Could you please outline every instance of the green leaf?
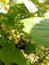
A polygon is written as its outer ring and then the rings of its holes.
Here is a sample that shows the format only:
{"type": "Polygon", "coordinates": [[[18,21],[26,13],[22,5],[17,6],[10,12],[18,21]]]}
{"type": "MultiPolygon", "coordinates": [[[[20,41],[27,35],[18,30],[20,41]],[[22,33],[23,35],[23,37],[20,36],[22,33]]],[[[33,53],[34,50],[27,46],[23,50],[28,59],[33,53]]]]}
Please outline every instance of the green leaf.
{"type": "Polygon", "coordinates": [[[35,18],[30,18],[21,20],[20,22],[23,22],[25,27],[24,28],[23,30],[26,32],[30,33],[31,35],[32,33],[32,40],[41,45],[41,44],[47,47],[49,47],[49,18],[43,18],[37,17],[35,18]]]}
{"type": "Polygon", "coordinates": [[[5,64],[6,65],[11,65],[11,63],[15,63],[19,65],[29,65],[27,62],[27,61],[22,54],[19,49],[16,48],[12,40],[10,44],[6,39],[3,39],[1,43],[0,44],[2,44],[2,49],[0,49],[0,58],[5,64]]]}

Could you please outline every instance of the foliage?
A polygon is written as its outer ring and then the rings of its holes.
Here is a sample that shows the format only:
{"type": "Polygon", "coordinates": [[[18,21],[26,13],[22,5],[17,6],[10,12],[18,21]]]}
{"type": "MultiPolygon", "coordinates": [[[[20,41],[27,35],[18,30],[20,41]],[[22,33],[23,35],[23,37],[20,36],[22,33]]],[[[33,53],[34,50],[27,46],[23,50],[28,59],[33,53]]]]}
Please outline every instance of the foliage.
{"type": "MultiPolygon", "coordinates": [[[[35,40],[34,39],[34,35],[32,34],[36,33],[36,32],[35,29],[42,29],[40,28],[38,26],[42,25],[41,24],[45,25],[49,25],[48,24],[47,20],[40,24],[39,24],[41,20],[46,19],[44,18],[40,18],[43,17],[47,17],[48,14],[44,14],[48,12],[49,14],[49,8],[48,10],[49,5],[49,1],[48,3],[47,0],[43,2],[42,3],[37,0],[35,1],[36,0],[27,1],[27,2],[26,4],[26,0],[25,1],[21,0],[23,1],[18,0],[20,1],[10,0],[11,1],[7,0],[0,0],[0,65],[3,65],[5,62],[5,65],[47,65],[49,64],[48,60],[49,62],[49,48],[45,48],[44,46],[37,44],[39,43],[35,40]],[[40,25],[36,26],[34,25],[38,23],[38,24],[40,25]],[[36,10],[34,10],[33,6],[34,6],[36,10]],[[27,6],[27,3],[31,3],[29,4],[27,6]],[[32,27],[36,27],[34,28],[32,30],[32,27]],[[36,19],[35,21],[33,20],[36,19]],[[31,5],[32,3],[32,7],[31,5]],[[25,27],[26,25],[26,29],[25,27]],[[29,30],[29,34],[28,32],[29,30]],[[33,30],[35,31],[32,31],[33,30]]],[[[44,26],[44,30],[45,28],[48,29],[45,27],[44,26]]],[[[41,26],[42,28],[43,30],[43,27],[41,26]]],[[[40,33],[39,30],[38,33],[40,33]]],[[[36,34],[35,34],[35,38],[36,36],[36,34]]],[[[49,29],[49,27],[47,28],[49,29]]]]}

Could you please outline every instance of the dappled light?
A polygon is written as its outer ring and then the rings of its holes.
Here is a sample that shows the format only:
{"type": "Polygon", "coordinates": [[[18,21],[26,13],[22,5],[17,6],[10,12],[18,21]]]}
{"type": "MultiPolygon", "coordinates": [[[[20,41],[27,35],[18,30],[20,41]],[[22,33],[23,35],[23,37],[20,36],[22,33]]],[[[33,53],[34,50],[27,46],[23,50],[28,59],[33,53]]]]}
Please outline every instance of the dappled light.
{"type": "Polygon", "coordinates": [[[0,65],[49,65],[49,0],[0,0],[0,65]]]}

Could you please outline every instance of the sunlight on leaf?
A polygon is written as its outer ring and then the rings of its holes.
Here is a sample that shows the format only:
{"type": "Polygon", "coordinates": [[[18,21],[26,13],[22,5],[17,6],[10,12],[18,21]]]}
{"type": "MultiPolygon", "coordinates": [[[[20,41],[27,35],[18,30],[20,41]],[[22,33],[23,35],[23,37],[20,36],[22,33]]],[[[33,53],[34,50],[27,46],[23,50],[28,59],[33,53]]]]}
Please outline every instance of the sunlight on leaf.
{"type": "Polygon", "coordinates": [[[46,1],[44,0],[38,0],[39,3],[44,3],[46,1]]]}
{"type": "Polygon", "coordinates": [[[33,27],[37,24],[39,24],[42,19],[43,18],[38,17],[36,18],[30,18],[21,20],[20,22],[23,22],[25,27],[23,30],[29,33],[30,33],[30,32],[32,28],[33,27]]]}
{"type": "Polygon", "coordinates": [[[45,46],[45,47],[49,47],[49,18],[47,17],[40,17],[42,18],[38,17],[36,18],[30,18],[21,20],[20,22],[24,22],[24,26],[26,27],[23,28],[23,32],[24,31],[28,33],[32,34],[32,40],[35,41],[36,41],[36,43],[40,44],[41,46],[41,44],[45,46]]]}
{"type": "Polygon", "coordinates": [[[47,11],[44,15],[45,17],[49,17],[49,11],[47,11]]]}

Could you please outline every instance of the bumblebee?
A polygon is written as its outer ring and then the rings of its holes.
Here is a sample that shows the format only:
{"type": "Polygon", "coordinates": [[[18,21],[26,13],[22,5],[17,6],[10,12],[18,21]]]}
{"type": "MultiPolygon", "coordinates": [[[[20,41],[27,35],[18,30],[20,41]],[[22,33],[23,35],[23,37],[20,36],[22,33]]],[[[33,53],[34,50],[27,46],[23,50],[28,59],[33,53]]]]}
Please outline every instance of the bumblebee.
{"type": "Polygon", "coordinates": [[[23,49],[25,48],[25,41],[21,39],[21,41],[20,39],[18,44],[15,44],[16,48],[23,49]]]}
{"type": "Polygon", "coordinates": [[[17,36],[18,35],[14,36],[15,42],[16,49],[17,48],[22,49],[22,50],[26,48],[25,42],[26,43],[30,42],[29,41],[28,37],[30,37],[23,34],[25,33],[21,33],[19,37],[19,35],[17,36]]]}

